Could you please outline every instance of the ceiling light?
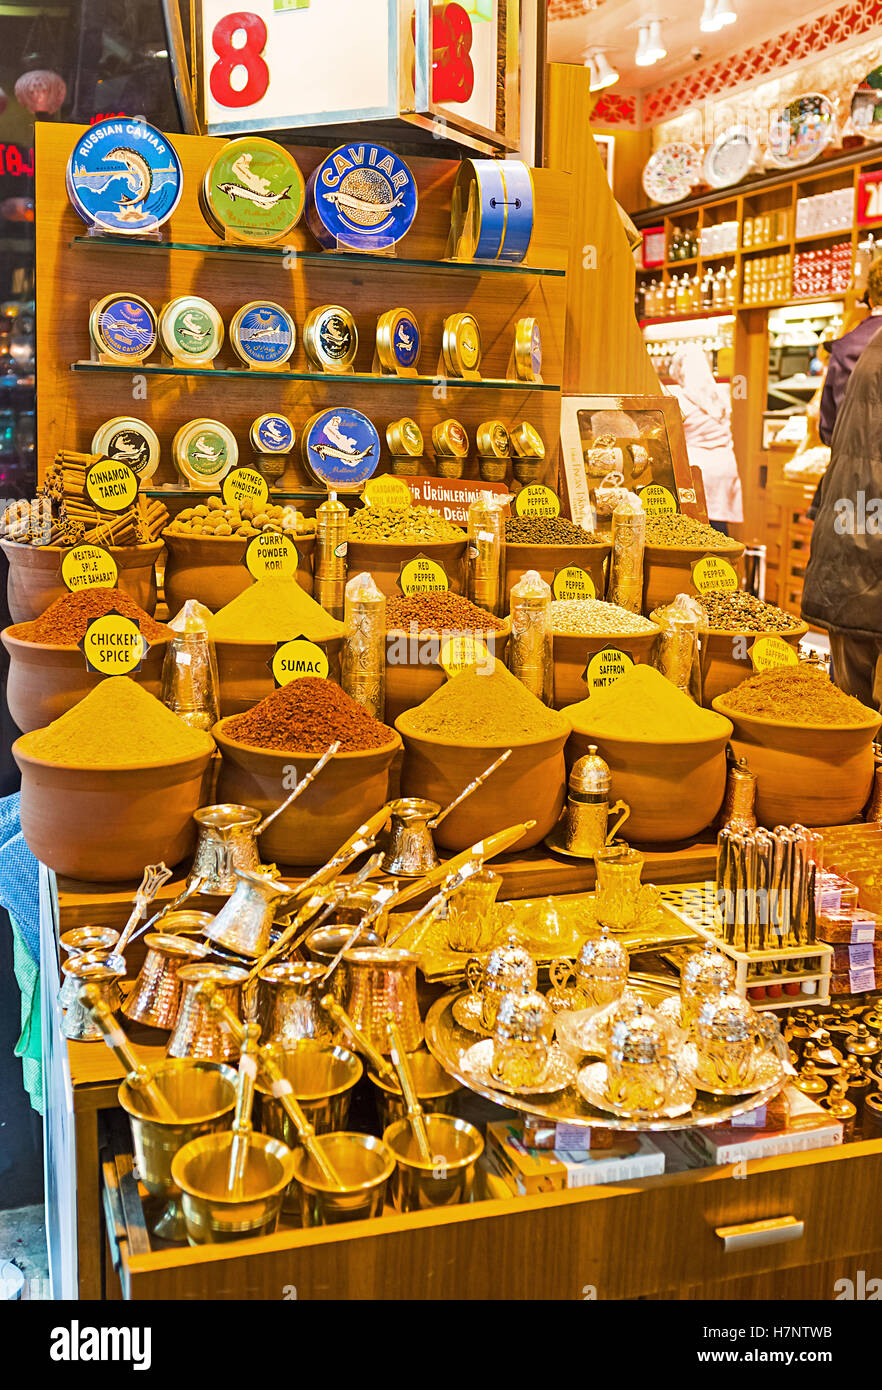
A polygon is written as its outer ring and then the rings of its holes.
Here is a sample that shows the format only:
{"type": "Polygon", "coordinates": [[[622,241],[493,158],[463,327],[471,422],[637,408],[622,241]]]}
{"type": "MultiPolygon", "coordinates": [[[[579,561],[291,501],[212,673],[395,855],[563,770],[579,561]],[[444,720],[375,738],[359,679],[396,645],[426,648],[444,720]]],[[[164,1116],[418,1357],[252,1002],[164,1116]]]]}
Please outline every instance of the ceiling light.
{"type": "Polygon", "coordinates": [[[730,0],[716,0],[714,11],[714,17],[717,28],[721,28],[736,22],[737,15],[730,0]]]}
{"type": "Polygon", "coordinates": [[[590,77],[590,91],[595,92],[613,85],[619,80],[620,75],[610,63],[604,51],[589,51],[584,58],[584,65],[589,69],[590,77]]]}
{"type": "Polygon", "coordinates": [[[666,57],[667,53],[661,35],[661,21],[652,18],[639,28],[638,43],[635,59],[636,64],[640,66],[650,66],[666,57]]]}
{"type": "Polygon", "coordinates": [[[705,33],[716,32],[722,26],[718,20],[715,12],[718,0],[705,0],[704,9],[701,16],[700,23],[700,30],[705,33]]]}

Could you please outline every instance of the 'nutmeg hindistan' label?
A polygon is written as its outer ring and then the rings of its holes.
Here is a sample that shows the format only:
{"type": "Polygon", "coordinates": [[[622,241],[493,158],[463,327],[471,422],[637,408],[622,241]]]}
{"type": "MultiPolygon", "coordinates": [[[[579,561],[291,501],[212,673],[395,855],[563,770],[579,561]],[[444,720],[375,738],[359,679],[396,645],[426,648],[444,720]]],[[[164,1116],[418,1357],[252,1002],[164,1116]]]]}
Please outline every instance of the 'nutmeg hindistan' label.
{"type": "Polygon", "coordinates": [[[577,565],[568,565],[556,571],[552,581],[552,592],[555,599],[562,600],[583,600],[596,598],[596,587],[590,573],[577,565]]]}
{"type": "Polygon", "coordinates": [[[449,588],[448,576],[444,567],[440,562],[429,559],[422,554],[402,564],[399,580],[399,586],[406,597],[414,594],[446,592],[449,588]]]}
{"type": "Polygon", "coordinates": [[[438,661],[448,677],[452,677],[467,669],[479,668],[485,672],[492,668],[492,659],[485,644],[476,634],[470,633],[454,634],[442,641],[438,656],[438,661]]]}
{"type": "Polygon", "coordinates": [[[327,678],[329,673],[329,662],[326,654],[320,647],[304,638],[300,637],[279,644],[270,663],[271,671],[277,687],[284,686],[297,679],[305,677],[327,678]]]}
{"type": "Polygon", "coordinates": [[[738,573],[730,562],[720,557],[710,555],[697,560],[692,566],[692,578],[695,589],[700,593],[715,591],[733,592],[739,588],[738,573]]]}
{"type": "Polygon", "coordinates": [[[515,508],[518,516],[547,517],[557,517],[560,513],[560,500],[547,486],[539,484],[531,484],[521,489],[518,493],[515,500],[515,508]]]}
{"type": "Polygon", "coordinates": [[[637,493],[646,516],[658,516],[676,513],[678,509],[676,499],[669,489],[659,484],[649,484],[638,489],[637,493]]]}
{"type": "Polygon", "coordinates": [[[798,664],[798,655],[796,649],[778,636],[759,636],[748,651],[755,672],[761,672],[798,664]]]}
{"type": "Polygon", "coordinates": [[[612,646],[604,648],[591,657],[583,674],[583,679],[587,683],[590,693],[606,688],[620,680],[634,665],[633,658],[626,652],[612,646]]]}
{"type": "Polygon", "coordinates": [[[115,560],[106,549],[98,546],[83,544],[75,547],[66,553],[62,561],[61,571],[63,583],[69,591],[75,593],[91,587],[115,587],[118,579],[118,567],[115,560]]]}
{"type": "Polygon", "coordinates": [[[84,653],[88,668],[101,676],[130,674],[140,665],[149,647],[136,621],[116,613],[110,613],[91,620],[79,644],[84,653]]]}
{"type": "Polygon", "coordinates": [[[92,464],[87,471],[85,479],[85,494],[96,508],[111,512],[123,512],[135,502],[138,492],[138,478],[134,471],[125,463],[119,460],[104,459],[92,464]]]}
{"type": "Polygon", "coordinates": [[[254,469],[242,467],[231,470],[222,483],[222,493],[225,504],[230,507],[238,507],[247,501],[262,506],[268,502],[269,490],[266,479],[254,469]]]}
{"type": "Polygon", "coordinates": [[[270,578],[295,578],[298,567],[298,554],[294,540],[290,535],[276,532],[265,531],[252,538],[246,549],[244,559],[245,566],[255,580],[270,578]]]}

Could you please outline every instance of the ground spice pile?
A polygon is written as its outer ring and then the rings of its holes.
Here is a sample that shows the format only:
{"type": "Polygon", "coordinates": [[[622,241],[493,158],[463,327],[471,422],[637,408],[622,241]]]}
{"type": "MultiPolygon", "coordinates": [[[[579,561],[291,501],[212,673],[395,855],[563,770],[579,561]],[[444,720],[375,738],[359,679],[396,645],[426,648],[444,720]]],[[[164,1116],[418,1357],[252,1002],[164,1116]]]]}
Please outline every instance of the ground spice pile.
{"type": "Polygon", "coordinates": [[[732,592],[709,592],[701,595],[700,601],[707,614],[708,626],[711,630],[724,630],[742,632],[768,632],[773,633],[791,631],[801,626],[800,620],[795,616],[744,591],[732,592]]]}
{"type": "Polygon", "coordinates": [[[128,676],[105,678],[78,703],[48,726],[24,735],[17,743],[22,752],[66,766],[98,768],[119,768],[143,766],[211,753],[215,745],[210,735],[190,727],[158,700],[128,676]]]}
{"type": "Polygon", "coordinates": [[[569,730],[569,718],[547,707],[498,661],[494,661],[491,668],[469,668],[450,678],[422,704],[407,712],[404,717],[408,733],[452,740],[467,746],[493,746],[522,743],[564,734],[569,730]]]}
{"type": "Polygon", "coordinates": [[[554,517],[548,518],[511,516],[505,520],[506,541],[513,544],[594,546],[607,543],[604,539],[563,517],[554,517]]]}
{"type": "Polygon", "coordinates": [[[340,741],[342,752],[366,750],[388,744],[395,736],[394,730],[376,720],[334,683],[320,678],[304,677],[278,689],[250,710],[226,720],[222,729],[230,739],[254,747],[297,753],[322,753],[334,741],[340,741]]]}
{"type": "Polygon", "coordinates": [[[505,622],[477,606],[463,596],[447,592],[390,598],[386,603],[387,629],[409,631],[415,624],[417,632],[475,632],[496,631],[503,627],[505,622]]]}
{"type": "Polygon", "coordinates": [[[75,646],[81,641],[90,622],[95,618],[111,613],[116,613],[131,619],[139,624],[141,633],[149,643],[170,639],[173,634],[167,626],[155,622],[128,594],[116,588],[95,587],[63,595],[52,603],[40,617],[28,623],[20,624],[15,627],[14,635],[24,641],[56,646],[75,646]]]}
{"type": "Polygon", "coordinates": [[[721,697],[733,712],[782,721],[798,726],[853,725],[865,723],[877,713],[835,686],[824,673],[804,665],[780,668],[754,675],[721,697]]]}
{"type": "Polygon", "coordinates": [[[316,642],[344,635],[344,626],[328,614],[292,579],[268,578],[257,581],[221,609],[206,624],[212,640],[274,643],[302,636],[316,642]]]}
{"type": "Polygon", "coordinates": [[[705,523],[680,513],[670,513],[652,517],[646,517],[645,545],[666,548],[690,548],[714,550],[730,550],[740,549],[740,543],[705,523]]]}
{"type": "Polygon", "coordinates": [[[594,693],[585,700],[568,707],[567,711],[575,730],[599,737],[642,739],[651,742],[681,742],[725,735],[730,726],[728,721],[714,711],[700,707],[652,666],[635,665],[615,683],[594,693]]]}

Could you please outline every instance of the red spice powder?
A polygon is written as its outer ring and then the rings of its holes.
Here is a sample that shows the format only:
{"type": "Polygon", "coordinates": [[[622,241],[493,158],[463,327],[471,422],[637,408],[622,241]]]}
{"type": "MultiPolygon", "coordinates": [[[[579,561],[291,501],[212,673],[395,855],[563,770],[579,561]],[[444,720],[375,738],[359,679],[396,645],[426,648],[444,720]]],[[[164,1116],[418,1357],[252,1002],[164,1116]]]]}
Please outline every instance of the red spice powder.
{"type": "Polygon", "coordinates": [[[51,604],[41,616],[31,622],[15,626],[15,636],[24,641],[59,646],[75,646],[81,641],[89,624],[95,618],[114,612],[138,622],[142,634],[149,644],[174,636],[170,628],[155,621],[125,592],[115,588],[95,587],[62,596],[51,604]]]}
{"type": "Polygon", "coordinates": [[[254,747],[301,753],[322,753],[334,741],[340,741],[342,751],[359,751],[388,744],[395,736],[394,730],[376,720],[332,681],[313,677],[302,677],[277,690],[250,710],[224,722],[223,732],[231,739],[254,747]]]}

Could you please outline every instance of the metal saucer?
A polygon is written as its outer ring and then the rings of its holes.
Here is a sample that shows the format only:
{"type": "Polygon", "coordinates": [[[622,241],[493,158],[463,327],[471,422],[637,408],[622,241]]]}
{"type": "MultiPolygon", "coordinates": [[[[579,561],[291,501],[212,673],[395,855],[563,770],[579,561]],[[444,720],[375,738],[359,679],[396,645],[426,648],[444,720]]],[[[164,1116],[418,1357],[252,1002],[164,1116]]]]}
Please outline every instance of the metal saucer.
{"type": "Polygon", "coordinates": [[[566,811],[553,829],[544,838],[544,843],[550,850],[567,858],[579,860],[594,860],[594,853],[574,850],[567,847],[564,842],[566,827],[566,811]]]}
{"type": "Polygon", "coordinates": [[[509,1094],[522,1096],[551,1094],[563,1090],[576,1080],[577,1068],[557,1044],[552,1043],[549,1049],[548,1063],[542,1084],[529,1087],[508,1087],[493,1077],[490,1071],[493,1054],[493,1039],[487,1038],[460,1052],[459,1062],[464,1071],[480,1084],[509,1094]]]}
{"type": "Polygon", "coordinates": [[[747,1095],[757,1092],[777,1083],[785,1072],[784,1064],[778,1057],[766,1052],[760,1053],[756,1059],[750,1077],[734,1086],[726,1087],[712,1084],[702,1079],[698,1071],[698,1058],[695,1044],[686,1043],[675,1057],[678,1063],[696,1089],[704,1093],[721,1097],[747,1095]]]}
{"type": "Polygon", "coordinates": [[[696,1092],[692,1083],[681,1076],[668,1103],[656,1111],[633,1111],[611,1101],[607,1095],[608,1076],[606,1062],[597,1062],[588,1065],[579,1072],[576,1085],[581,1095],[591,1106],[622,1117],[647,1117],[672,1119],[688,1113],[696,1099],[696,1092]]]}
{"type": "Polygon", "coordinates": [[[474,1033],[486,1038],[490,1036],[487,1030],[483,1025],[481,1020],[482,1012],[482,1002],[478,996],[469,992],[457,997],[452,1006],[452,1013],[455,1020],[459,1025],[474,1033]]]}

